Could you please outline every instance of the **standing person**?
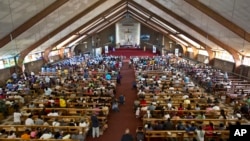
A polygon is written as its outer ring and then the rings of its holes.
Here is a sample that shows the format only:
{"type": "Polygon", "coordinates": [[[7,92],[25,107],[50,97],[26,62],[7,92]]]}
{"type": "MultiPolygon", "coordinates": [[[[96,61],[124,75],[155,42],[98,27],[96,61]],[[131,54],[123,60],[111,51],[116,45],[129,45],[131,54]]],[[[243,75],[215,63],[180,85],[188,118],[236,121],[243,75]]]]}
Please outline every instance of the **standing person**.
{"type": "Polygon", "coordinates": [[[196,140],[199,141],[204,141],[205,132],[200,125],[196,131],[195,129],[196,136],[196,140]]]}
{"type": "Polygon", "coordinates": [[[99,121],[95,113],[93,113],[92,117],[91,115],[92,129],[92,136],[93,138],[97,137],[98,139],[99,135],[99,121]]]}
{"type": "Polygon", "coordinates": [[[21,123],[21,117],[22,115],[19,109],[17,109],[13,114],[14,124],[16,125],[20,125],[21,123]]]}
{"type": "Polygon", "coordinates": [[[121,141],[133,141],[134,140],[132,135],[130,134],[130,130],[127,128],[125,131],[125,135],[124,133],[121,139],[121,141]]]}
{"type": "Polygon", "coordinates": [[[119,97],[119,102],[120,104],[124,104],[125,102],[125,96],[121,94],[119,97]]]}
{"type": "Polygon", "coordinates": [[[117,84],[121,84],[122,74],[121,76],[120,71],[117,76],[117,77],[116,81],[117,79],[117,84]]]}
{"type": "Polygon", "coordinates": [[[141,111],[140,107],[137,107],[136,112],[135,111],[136,118],[140,118],[140,109],[141,111]]]}

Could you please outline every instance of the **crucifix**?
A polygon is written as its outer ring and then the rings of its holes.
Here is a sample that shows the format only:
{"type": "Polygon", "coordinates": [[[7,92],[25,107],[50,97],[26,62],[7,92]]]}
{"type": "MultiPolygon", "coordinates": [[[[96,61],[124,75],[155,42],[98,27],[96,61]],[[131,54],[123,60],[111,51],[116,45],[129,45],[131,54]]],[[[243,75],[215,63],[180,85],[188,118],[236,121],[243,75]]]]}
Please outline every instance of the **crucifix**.
{"type": "Polygon", "coordinates": [[[123,33],[125,33],[124,36],[125,34],[125,39],[127,42],[127,44],[131,44],[130,43],[131,34],[130,36],[131,31],[128,29],[123,33]]]}

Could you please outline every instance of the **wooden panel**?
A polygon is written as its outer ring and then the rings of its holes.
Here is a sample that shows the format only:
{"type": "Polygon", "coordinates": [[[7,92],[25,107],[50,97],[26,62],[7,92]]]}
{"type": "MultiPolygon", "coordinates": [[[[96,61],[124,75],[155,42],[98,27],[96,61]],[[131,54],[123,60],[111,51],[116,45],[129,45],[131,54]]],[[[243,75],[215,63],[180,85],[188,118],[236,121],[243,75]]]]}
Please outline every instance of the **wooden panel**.
{"type": "MultiPolygon", "coordinates": [[[[46,49],[45,50],[46,54],[44,54],[44,57],[47,62],[48,60],[48,54],[53,48],[73,35],[77,34],[77,33],[85,27],[86,27],[94,22],[108,14],[121,7],[125,4],[124,1],[120,1],[109,9],[103,12],[86,23],[82,25],[62,38],[61,39],[57,41],[49,47],[46,49]]],[[[72,43],[72,40],[71,41],[72,43]]]]}
{"type": "Polygon", "coordinates": [[[0,40],[0,48],[2,47],[21,34],[31,27],[37,23],[45,17],[51,13],[64,4],[70,0],[58,0],[56,1],[52,4],[40,12],[29,20],[24,23],[14,30],[0,40]],[[12,40],[10,36],[10,34],[12,36],[12,40]]]}
{"type": "Polygon", "coordinates": [[[216,59],[215,57],[214,62],[214,68],[216,68],[220,69],[224,71],[231,72],[233,72],[234,67],[234,63],[225,61],[224,60],[216,59]]]}
{"type": "MultiPolygon", "coordinates": [[[[141,10],[142,11],[146,11],[143,13],[149,13],[151,18],[152,16],[162,21],[171,27],[180,32],[184,35],[196,42],[198,43],[206,49],[209,55],[209,64],[211,60],[211,63],[214,58],[214,55],[213,54],[210,46],[203,42],[195,38],[189,34],[185,31],[182,30],[176,26],[172,24],[166,20],[159,16],[146,9],[139,5],[134,2],[132,2],[132,6],[136,7],[136,8],[141,10]]],[[[142,17],[144,17],[144,19],[148,19],[145,16],[138,14],[142,17]]],[[[137,13],[137,12],[131,9],[129,10],[132,11],[135,13],[137,13]]],[[[167,36],[173,40],[176,40],[172,38],[173,37],[167,36]]],[[[168,32],[170,32],[169,30],[168,32]]]]}
{"type": "Polygon", "coordinates": [[[186,25],[192,29],[197,32],[204,37],[205,37],[216,44],[224,49],[230,53],[233,57],[235,61],[235,66],[237,69],[240,65],[241,64],[240,59],[238,53],[239,52],[230,46],[224,43],[216,38],[210,34],[204,31],[198,27],[182,17],[178,15],[172,11],[162,5],[154,0],[146,0],[150,3],[157,7],[161,10],[163,11],[177,20],[186,25]]]}
{"type": "Polygon", "coordinates": [[[250,41],[250,37],[249,33],[245,31],[245,30],[234,23],[223,17],[223,16],[216,12],[211,9],[197,0],[184,0],[188,3],[202,12],[213,19],[221,24],[230,30],[244,39],[248,41],[250,41]]]}
{"type": "Polygon", "coordinates": [[[77,15],[73,17],[73,18],[69,20],[65,23],[60,26],[51,32],[47,35],[42,38],[35,43],[30,46],[21,52],[20,55],[18,62],[18,66],[21,67],[24,59],[27,54],[34,49],[51,38],[64,29],[76,21],[80,18],[92,11],[94,9],[101,5],[103,3],[107,1],[108,0],[101,0],[97,2],[91,6],[81,12],[77,15]]]}

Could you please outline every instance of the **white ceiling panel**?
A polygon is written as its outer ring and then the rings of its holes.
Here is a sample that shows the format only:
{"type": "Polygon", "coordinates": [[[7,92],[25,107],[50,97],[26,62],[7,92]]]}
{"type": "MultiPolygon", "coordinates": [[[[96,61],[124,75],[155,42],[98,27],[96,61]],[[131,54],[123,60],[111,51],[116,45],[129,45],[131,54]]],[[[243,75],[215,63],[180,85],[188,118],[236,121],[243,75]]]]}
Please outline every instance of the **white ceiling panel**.
{"type": "Polygon", "coordinates": [[[218,13],[227,19],[236,24],[244,29],[248,32],[250,32],[250,23],[250,1],[248,0],[198,0],[202,3],[218,13]]]}
{"type": "MultiPolygon", "coordinates": [[[[195,8],[184,1],[182,0],[167,0],[169,1],[158,0],[159,4],[160,3],[167,8],[174,12],[178,15],[185,19],[194,25],[205,31],[219,40],[230,46],[236,50],[238,50],[239,47],[242,47],[242,43],[240,43],[241,39],[240,37],[219,23],[215,21],[211,18],[201,12],[195,8]],[[178,5],[176,4],[177,2],[178,4],[178,5]],[[171,4],[168,3],[173,3],[171,4]],[[178,10],[175,9],[180,9],[178,10]]],[[[190,34],[195,37],[196,35],[194,34],[190,34]]]]}
{"type": "MultiPolygon", "coordinates": [[[[23,33],[11,42],[0,48],[0,57],[13,56],[17,54],[38,41],[72,18],[98,1],[99,0],[70,0],[23,33]]],[[[232,47],[236,50],[244,50],[243,54],[250,56],[250,43],[244,40],[226,28],[221,24],[201,12],[183,0],[155,0],[175,13],[216,38],[222,42],[232,47]]],[[[7,35],[14,29],[22,24],[34,16],[54,2],[56,0],[0,0],[0,38],[1,38],[7,35]]],[[[206,5],[226,18],[230,20],[249,32],[250,30],[250,7],[250,0],[198,0],[202,3],[206,5]]],[[[48,37],[49,39],[37,48],[30,53],[41,52],[79,27],[119,2],[121,0],[108,0],[92,11],[52,37],[48,37]]],[[[214,49],[221,48],[214,43],[210,41],[205,37],[193,30],[191,28],[180,22],[151,4],[145,0],[134,0],[135,2],[168,21],[182,30],[186,31],[193,37],[207,44],[214,49]]]]}
{"type": "Polygon", "coordinates": [[[59,33],[54,37],[53,37],[51,41],[47,41],[37,48],[31,51],[31,53],[35,52],[39,52],[43,51],[50,46],[62,38],[67,35],[71,32],[76,29],[90,20],[103,12],[107,9],[111,7],[120,1],[118,0],[108,0],[108,1],[104,3],[81,18],[59,33]]]}
{"type": "Polygon", "coordinates": [[[2,38],[18,27],[26,21],[37,14],[45,8],[54,2],[56,0],[0,0],[0,38],[2,38]]]}
{"type": "MultiPolygon", "coordinates": [[[[218,46],[212,42],[208,40],[207,39],[207,38],[201,35],[184,24],[175,19],[164,12],[160,10],[156,7],[145,1],[142,6],[146,8],[149,7],[151,8],[149,10],[154,13],[157,14],[165,19],[172,24],[176,26],[182,30],[187,32],[188,30],[189,35],[191,35],[195,38],[201,41],[202,41],[207,44],[211,47],[214,48],[218,48],[218,46]]],[[[137,3],[139,3],[144,0],[136,0],[137,3]]]]}
{"type": "MultiPolygon", "coordinates": [[[[86,0],[85,1],[71,0],[60,7],[52,13],[33,26],[16,38],[16,42],[18,42],[17,47],[20,48],[20,52],[33,44],[38,40],[49,34],[51,32],[58,27],[87,8],[97,1],[98,0],[92,0],[87,2],[86,0]],[[80,6],[81,8],[78,7],[80,6]]],[[[5,48],[9,46],[7,45],[0,49],[0,51],[5,48]]]]}

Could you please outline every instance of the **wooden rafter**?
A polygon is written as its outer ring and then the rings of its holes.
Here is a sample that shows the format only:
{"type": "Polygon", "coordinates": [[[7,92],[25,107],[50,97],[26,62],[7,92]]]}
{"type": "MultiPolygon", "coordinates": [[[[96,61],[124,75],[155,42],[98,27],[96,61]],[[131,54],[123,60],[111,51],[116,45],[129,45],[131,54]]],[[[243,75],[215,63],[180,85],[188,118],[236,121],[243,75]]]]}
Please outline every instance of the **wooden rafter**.
{"type": "MultiPolygon", "coordinates": [[[[175,25],[174,25],[163,18],[153,13],[147,9],[136,3],[131,1],[131,5],[138,9],[140,9],[140,11],[143,11],[156,18],[157,19],[158,19],[171,27],[184,35],[194,41],[198,43],[206,49],[209,54],[209,60],[213,60],[214,58],[215,57],[211,54],[213,54],[211,50],[211,47],[202,41],[199,40],[195,38],[185,31],[179,28],[175,25]]],[[[142,16],[146,19],[148,19],[142,15],[139,16],[143,17],[142,16]]],[[[170,32],[171,34],[171,31],[167,31],[170,32]]],[[[134,12],[138,13],[135,11],[134,11],[134,12]]],[[[152,22],[152,17],[151,20],[152,22]]]]}
{"type": "MultiPolygon", "coordinates": [[[[89,26],[91,24],[99,19],[104,17],[117,9],[123,6],[124,6],[125,2],[124,4],[124,1],[121,1],[119,2],[110,8],[98,15],[92,19],[90,20],[86,23],[82,25],[73,31],[66,35],[64,37],[57,41],[53,44],[47,48],[45,50],[46,54],[44,54],[44,58],[47,62],[48,58],[48,53],[56,46],[67,39],[71,37],[71,36],[76,34],[85,27],[89,26]]],[[[74,40],[69,41],[71,42],[74,40]]]]}
{"type": "Polygon", "coordinates": [[[240,66],[241,62],[238,54],[239,52],[232,47],[224,43],[213,36],[205,31],[201,29],[187,20],[180,16],[175,13],[162,5],[154,0],[147,0],[147,1],[161,10],[167,14],[171,16],[177,20],[184,24],[198,33],[204,37],[205,37],[209,40],[213,42],[230,53],[233,57],[235,62],[235,67],[236,69],[240,66]]]}
{"type": "MultiPolygon", "coordinates": [[[[144,21],[143,22],[140,18],[136,17],[138,16],[132,13],[131,14],[133,19],[134,19],[138,21],[145,26],[146,26],[151,29],[157,32],[159,32],[165,36],[166,36],[172,40],[178,42],[180,41],[178,41],[174,38],[171,37],[170,34],[168,34],[164,33],[161,29],[153,27],[152,25],[148,24],[144,21]]],[[[186,54],[186,47],[181,45],[181,46],[183,49],[183,53],[186,54]]]]}
{"type": "Polygon", "coordinates": [[[194,7],[208,16],[222,25],[242,38],[250,42],[250,34],[242,28],[236,24],[232,22],[224,17],[207,6],[203,4],[197,0],[185,0],[185,2],[186,2],[194,7]]]}
{"type": "Polygon", "coordinates": [[[21,67],[24,59],[27,54],[31,51],[39,46],[51,38],[64,29],[76,21],[80,18],[92,11],[92,10],[96,8],[108,0],[100,0],[98,1],[94,4],[89,7],[78,14],[60,26],[42,38],[35,43],[30,46],[21,52],[20,55],[18,62],[18,66],[21,67]]]}
{"type": "Polygon", "coordinates": [[[19,36],[20,35],[31,27],[33,26],[45,17],[52,13],[54,11],[58,8],[70,0],[56,0],[56,1],[43,10],[37,14],[21,25],[12,31],[7,35],[0,39],[0,48],[4,47],[7,44],[12,40],[19,36]]]}

